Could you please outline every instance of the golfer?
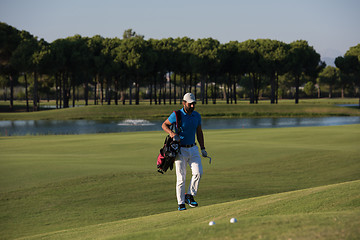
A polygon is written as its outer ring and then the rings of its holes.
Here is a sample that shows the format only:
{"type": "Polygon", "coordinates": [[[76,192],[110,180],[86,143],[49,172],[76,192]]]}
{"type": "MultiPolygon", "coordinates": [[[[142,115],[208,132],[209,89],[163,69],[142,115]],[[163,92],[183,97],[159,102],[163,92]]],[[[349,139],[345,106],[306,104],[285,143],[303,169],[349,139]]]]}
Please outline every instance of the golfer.
{"type": "Polygon", "coordinates": [[[163,130],[169,134],[172,138],[176,137],[176,138],[180,137],[180,141],[181,147],[180,152],[177,156],[175,162],[177,183],[176,181],[176,193],[179,211],[186,210],[185,203],[192,207],[197,207],[198,203],[194,199],[197,193],[201,176],[203,171],[201,160],[198,147],[195,142],[195,133],[201,149],[202,156],[207,158],[207,153],[205,149],[203,132],[201,126],[201,116],[198,112],[194,111],[196,102],[195,96],[191,93],[186,93],[183,98],[183,107],[180,111],[182,124],[181,125],[181,131],[177,134],[170,130],[170,126],[176,122],[176,116],[174,111],[162,125],[163,130]],[[185,193],[186,167],[188,163],[192,172],[192,176],[187,193],[185,193]]]}

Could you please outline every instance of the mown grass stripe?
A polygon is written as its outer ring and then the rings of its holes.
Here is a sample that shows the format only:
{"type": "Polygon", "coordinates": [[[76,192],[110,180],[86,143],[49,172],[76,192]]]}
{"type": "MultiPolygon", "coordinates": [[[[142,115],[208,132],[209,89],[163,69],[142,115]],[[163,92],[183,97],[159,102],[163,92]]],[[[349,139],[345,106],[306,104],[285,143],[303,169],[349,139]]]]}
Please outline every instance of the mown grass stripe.
{"type": "Polygon", "coordinates": [[[108,239],[112,238],[127,239],[146,237],[148,239],[159,239],[163,237],[171,237],[171,239],[179,239],[184,235],[191,236],[197,239],[237,239],[246,235],[262,235],[267,238],[279,238],[287,236],[300,237],[317,237],[324,239],[347,236],[356,236],[360,231],[356,226],[360,221],[360,204],[352,205],[354,199],[360,200],[357,190],[360,188],[360,180],[349,182],[289,192],[270,195],[201,207],[181,212],[177,211],[130,219],[66,230],[26,237],[21,239],[108,239]],[[322,204],[323,209],[308,211],[308,206],[318,202],[325,197],[326,203],[322,204]],[[208,221],[215,221],[214,231],[208,231],[208,221]],[[231,217],[237,217],[240,222],[232,226],[229,222],[231,217]],[[257,232],[252,232],[255,226],[263,226],[267,224],[266,231],[257,228],[257,232]],[[291,206],[295,211],[288,211],[280,206],[284,205],[291,206]],[[336,228],[336,221],[342,221],[340,229],[336,228]],[[348,207],[339,209],[338,203],[348,207]],[[302,228],[304,232],[299,232],[297,228],[302,228]],[[343,195],[344,191],[348,194],[343,195]]]}

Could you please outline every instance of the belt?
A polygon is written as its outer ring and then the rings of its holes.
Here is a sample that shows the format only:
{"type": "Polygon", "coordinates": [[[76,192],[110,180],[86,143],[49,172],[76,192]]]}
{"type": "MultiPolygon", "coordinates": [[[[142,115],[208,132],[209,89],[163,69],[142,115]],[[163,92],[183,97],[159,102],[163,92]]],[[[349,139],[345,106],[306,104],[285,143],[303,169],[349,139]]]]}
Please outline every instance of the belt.
{"type": "Polygon", "coordinates": [[[196,143],[192,143],[194,144],[186,145],[181,145],[181,147],[190,148],[196,145],[196,143]]]}

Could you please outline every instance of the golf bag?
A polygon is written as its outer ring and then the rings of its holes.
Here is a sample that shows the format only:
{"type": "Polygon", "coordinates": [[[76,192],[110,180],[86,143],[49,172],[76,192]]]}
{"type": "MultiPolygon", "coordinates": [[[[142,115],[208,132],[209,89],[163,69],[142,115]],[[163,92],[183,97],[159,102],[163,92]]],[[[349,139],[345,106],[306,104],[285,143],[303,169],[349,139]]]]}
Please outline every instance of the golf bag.
{"type": "MultiPolygon", "coordinates": [[[[157,158],[157,164],[158,172],[164,174],[168,169],[172,170],[176,156],[179,153],[180,149],[180,141],[175,141],[169,135],[165,138],[164,145],[160,150],[160,153],[157,158]]],[[[176,123],[171,126],[171,130],[173,130],[175,124],[175,132],[179,134],[181,127],[181,114],[179,109],[178,111],[174,111],[176,115],[176,123]]]]}

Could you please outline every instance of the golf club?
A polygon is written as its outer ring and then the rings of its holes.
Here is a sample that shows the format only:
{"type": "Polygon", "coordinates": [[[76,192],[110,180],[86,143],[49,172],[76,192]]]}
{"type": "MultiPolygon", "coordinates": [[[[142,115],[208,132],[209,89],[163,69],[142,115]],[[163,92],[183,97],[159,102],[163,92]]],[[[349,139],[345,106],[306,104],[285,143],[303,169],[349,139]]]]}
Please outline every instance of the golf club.
{"type": "Polygon", "coordinates": [[[212,158],[209,156],[205,157],[208,158],[209,158],[209,164],[211,164],[212,158]]]}

